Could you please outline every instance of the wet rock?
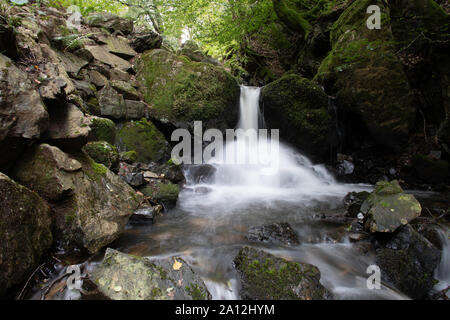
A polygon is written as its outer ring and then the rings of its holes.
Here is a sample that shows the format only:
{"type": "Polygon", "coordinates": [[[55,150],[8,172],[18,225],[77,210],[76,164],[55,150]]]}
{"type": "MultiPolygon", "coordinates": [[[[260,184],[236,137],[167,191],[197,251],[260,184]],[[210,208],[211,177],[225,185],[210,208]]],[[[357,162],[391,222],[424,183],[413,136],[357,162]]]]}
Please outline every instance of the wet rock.
{"type": "Polygon", "coordinates": [[[87,141],[90,130],[90,126],[91,120],[87,117],[73,104],[68,104],[65,106],[58,106],[50,109],[50,125],[44,137],[45,139],[62,148],[73,150],[80,149],[87,141]]]}
{"type": "Polygon", "coordinates": [[[124,176],[125,181],[130,185],[136,187],[143,185],[145,182],[144,177],[142,173],[129,173],[124,176]]]}
{"type": "Polygon", "coordinates": [[[85,19],[86,25],[93,27],[105,28],[112,32],[118,31],[123,33],[125,35],[130,34],[133,30],[133,24],[132,20],[122,18],[107,12],[95,12],[97,13],[92,13],[88,15],[85,19]]]}
{"type": "Polygon", "coordinates": [[[148,169],[158,174],[159,176],[176,184],[183,182],[184,182],[185,179],[182,167],[181,165],[177,165],[170,160],[166,162],[161,164],[153,162],[148,166],[148,169]]]}
{"type": "Polygon", "coordinates": [[[186,179],[188,183],[195,184],[208,183],[213,182],[214,175],[217,170],[217,168],[212,165],[206,164],[202,164],[200,165],[190,165],[186,167],[186,179]]]}
{"type": "Polygon", "coordinates": [[[135,34],[131,37],[131,43],[130,43],[133,49],[137,52],[141,53],[148,50],[155,49],[159,49],[161,46],[163,40],[161,36],[158,34],[150,30],[143,33],[139,33],[135,34]]]}
{"type": "Polygon", "coordinates": [[[355,165],[351,162],[347,160],[343,160],[342,163],[338,164],[338,167],[337,167],[339,175],[349,175],[353,173],[355,168],[355,165]]]}
{"type": "Polygon", "coordinates": [[[156,205],[158,206],[143,208],[136,210],[130,218],[129,223],[129,224],[133,225],[152,224],[154,223],[158,216],[160,216],[163,209],[164,208],[160,205],[156,205]]]}
{"type": "Polygon", "coordinates": [[[441,253],[437,248],[413,229],[410,225],[402,226],[394,235],[389,235],[388,239],[379,240],[378,247],[376,251],[376,263],[380,266],[382,273],[388,281],[392,282],[394,286],[409,296],[414,299],[424,298],[432,288],[434,284],[433,274],[440,261],[441,253]]]}
{"type": "Polygon", "coordinates": [[[19,283],[25,279],[39,264],[41,256],[52,244],[50,209],[43,199],[27,188],[17,183],[2,173],[0,173],[0,197],[2,202],[0,208],[0,259],[1,263],[0,272],[0,298],[4,294],[6,290],[19,283]]]}
{"type": "Polygon", "coordinates": [[[331,294],[320,284],[320,272],[315,266],[308,264],[288,261],[277,257],[263,251],[248,247],[243,247],[234,259],[235,267],[239,272],[242,282],[242,286],[240,293],[242,299],[259,300],[319,300],[331,298],[331,294]]]}
{"type": "Polygon", "coordinates": [[[275,223],[267,225],[252,227],[250,228],[246,236],[247,239],[251,241],[278,244],[289,246],[299,245],[300,243],[297,234],[288,223],[275,223]]]}
{"type": "Polygon", "coordinates": [[[93,142],[89,142],[83,147],[83,151],[87,153],[95,162],[102,164],[109,169],[115,166],[119,159],[119,155],[116,147],[112,145],[105,141],[97,141],[93,142]]]}
{"type": "Polygon", "coordinates": [[[364,191],[362,192],[351,192],[346,195],[343,200],[344,205],[347,207],[347,215],[351,217],[357,217],[358,213],[362,212],[361,211],[361,206],[364,201],[368,198],[369,194],[369,192],[364,191]]]}
{"type": "Polygon", "coordinates": [[[4,170],[10,167],[26,146],[34,140],[40,138],[49,126],[49,116],[42,102],[39,94],[34,88],[26,73],[17,68],[10,59],[0,53],[0,90],[1,94],[0,107],[0,150],[2,150],[2,155],[0,158],[0,170],[4,170]]]}
{"type": "Polygon", "coordinates": [[[116,91],[108,84],[102,89],[98,93],[98,99],[100,110],[102,116],[116,119],[120,119],[125,117],[126,113],[126,109],[125,102],[122,96],[116,91]]]}
{"type": "Polygon", "coordinates": [[[116,68],[122,71],[126,71],[132,68],[131,64],[127,61],[109,52],[106,46],[86,46],[85,48],[92,56],[92,57],[100,62],[105,64],[113,68],[116,68]]]}
{"type": "Polygon", "coordinates": [[[422,210],[420,204],[413,195],[403,193],[402,189],[396,180],[391,181],[393,182],[380,181],[376,184],[375,189],[363,203],[360,210],[365,216],[367,220],[365,225],[367,230],[371,232],[393,232],[399,227],[406,224],[420,215],[422,210]]]}
{"type": "Polygon", "coordinates": [[[123,230],[130,216],[138,206],[141,200],[138,194],[121,179],[112,173],[104,166],[95,162],[84,154],[68,155],[56,147],[44,143],[27,152],[15,168],[14,175],[16,180],[36,192],[52,204],[55,235],[63,249],[85,248],[91,253],[97,252],[103,247],[116,239],[123,230]]]}
{"type": "Polygon", "coordinates": [[[100,292],[114,300],[210,300],[211,296],[201,278],[193,272],[191,268],[183,259],[176,257],[165,259],[151,260],[125,254],[115,250],[108,248],[102,263],[91,275],[97,285],[100,292]]]}

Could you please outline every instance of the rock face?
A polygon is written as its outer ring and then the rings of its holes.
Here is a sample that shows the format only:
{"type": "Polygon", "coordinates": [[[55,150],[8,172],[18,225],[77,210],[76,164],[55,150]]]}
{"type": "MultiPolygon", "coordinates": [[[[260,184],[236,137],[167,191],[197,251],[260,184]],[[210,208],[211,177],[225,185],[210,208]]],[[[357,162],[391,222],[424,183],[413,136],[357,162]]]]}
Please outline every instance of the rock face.
{"type": "Polygon", "coordinates": [[[382,242],[382,246],[376,250],[376,260],[387,280],[393,283],[395,287],[414,299],[424,298],[432,288],[434,284],[433,274],[435,269],[439,264],[441,256],[440,251],[432,244],[415,231],[409,224],[400,228],[398,232],[386,241],[382,242]]]}
{"type": "Polygon", "coordinates": [[[206,287],[202,279],[194,273],[188,264],[180,258],[176,258],[160,259],[152,261],[147,259],[128,255],[112,249],[108,248],[103,261],[99,268],[94,271],[92,275],[95,282],[102,293],[113,300],[210,300],[211,296],[206,287]]]}
{"type": "MultiPolygon", "coordinates": [[[[204,63],[193,62],[185,57],[179,57],[167,51],[161,49],[157,49],[144,53],[137,61],[137,78],[141,85],[140,89],[150,107],[149,113],[151,117],[159,121],[163,126],[192,129],[194,120],[203,121],[203,128],[213,128],[224,129],[233,127],[237,122],[238,100],[240,91],[237,81],[223,68],[204,63]]],[[[169,131],[168,140],[172,131],[169,131]]]]}
{"type": "Polygon", "coordinates": [[[402,65],[395,54],[396,50],[392,44],[394,40],[390,26],[390,17],[385,13],[389,11],[382,1],[356,0],[343,12],[333,26],[330,35],[332,46],[332,50],[322,63],[316,76],[317,80],[329,88],[336,97],[338,106],[344,111],[357,116],[361,119],[371,135],[380,144],[394,147],[405,140],[414,123],[416,109],[413,100],[413,95],[402,65]],[[381,9],[382,28],[371,30],[365,26],[368,16],[366,12],[369,5],[378,5],[381,9]]]}
{"type": "Polygon", "coordinates": [[[47,128],[49,124],[49,116],[40,98],[39,94],[33,87],[31,82],[25,73],[13,65],[13,62],[8,58],[0,54],[0,89],[1,93],[0,108],[0,148],[2,152],[0,159],[0,170],[4,170],[10,167],[17,157],[29,143],[35,139],[40,138],[42,134],[47,128]]]}
{"type": "Polygon", "coordinates": [[[75,247],[83,247],[93,254],[117,238],[122,231],[133,211],[138,207],[140,200],[136,192],[117,176],[113,174],[104,166],[96,163],[91,159],[83,154],[71,156],[54,147],[47,144],[41,144],[25,155],[15,169],[15,176],[18,181],[36,192],[51,203],[53,208],[53,218],[55,222],[56,234],[61,246],[68,249],[75,247]]]}
{"type": "Polygon", "coordinates": [[[35,193],[23,186],[17,183],[4,174],[0,173],[0,198],[3,200],[0,208],[0,297],[4,294],[7,289],[19,283],[37,266],[42,255],[52,244],[50,209],[43,199],[35,193]]]}
{"type": "Polygon", "coordinates": [[[360,210],[366,217],[365,227],[371,232],[393,232],[399,227],[406,224],[420,215],[422,209],[420,204],[413,195],[403,193],[403,191],[396,180],[391,182],[381,181],[376,184],[375,189],[363,203],[360,210]]]}
{"type": "Polygon", "coordinates": [[[163,40],[161,36],[158,34],[152,31],[146,31],[148,32],[134,34],[133,39],[132,39],[130,44],[135,51],[141,53],[148,50],[155,49],[159,49],[161,46],[163,40]]]}
{"type": "Polygon", "coordinates": [[[247,240],[267,243],[280,244],[289,246],[296,245],[300,244],[297,234],[288,223],[273,223],[275,224],[266,225],[255,227],[250,228],[246,236],[247,240]]]}
{"type": "Polygon", "coordinates": [[[234,261],[236,268],[240,274],[242,282],[242,287],[240,293],[242,299],[259,300],[318,300],[327,299],[331,297],[330,293],[320,284],[320,272],[315,266],[303,263],[291,262],[274,256],[263,251],[247,247],[243,247],[239,252],[234,261]]]}
{"type": "Polygon", "coordinates": [[[321,158],[327,151],[329,147],[328,138],[331,118],[328,112],[328,98],[324,91],[315,83],[309,80],[292,74],[284,76],[278,80],[269,84],[263,88],[261,93],[266,123],[269,128],[280,130],[280,138],[294,145],[310,156],[321,158]]]}

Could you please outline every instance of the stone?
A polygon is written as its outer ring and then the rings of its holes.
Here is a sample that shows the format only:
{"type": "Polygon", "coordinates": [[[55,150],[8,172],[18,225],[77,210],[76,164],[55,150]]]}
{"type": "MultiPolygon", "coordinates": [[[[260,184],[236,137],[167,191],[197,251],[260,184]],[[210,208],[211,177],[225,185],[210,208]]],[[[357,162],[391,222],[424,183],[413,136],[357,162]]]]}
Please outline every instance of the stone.
{"type": "Polygon", "coordinates": [[[332,298],[328,291],[320,282],[320,272],[318,268],[310,264],[288,261],[270,254],[264,251],[248,247],[242,247],[234,260],[235,266],[239,273],[241,280],[241,284],[240,294],[242,299],[249,300],[320,300],[332,298]]]}
{"type": "Polygon", "coordinates": [[[56,52],[61,63],[63,64],[64,68],[69,75],[73,76],[77,76],[81,69],[87,65],[88,63],[89,62],[69,52],[64,52],[64,53],[57,51],[56,52]]]}
{"type": "Polygon", "coordinates": [[[93,271],[91,275],[98,287],[99,291],[111,299],[116,300],[208,300],[212,297],[203,281],[191,268],[184,260],[178,257],[174,257],[163,259],[150,260],[135,256],[128,255],[109,248],[106,251],[103,261],[97,269],[93,271]],[[179,268],[173,268],[176,263],[179,268]]]}
{"type": "Polygon", "coordinates": [[[120,119],[126,117],[126,106],[123,97],[108,84],[102,89],[98,93],[98,99],[100,110],[102,116],[111,118],[116,119],[120,119]]]}
{"type": "Polygon", "coordinates": [[[133,100],[140,100],[140,98],[139,94],[135,88],[129,82],[117,80],[113,80],[111,81],[110,82],[111,86],[119,93],[123,95],[124,99],[133,100]]]}
{"type": "Polygon", "coordinates": [[[78,150],[86,143],[90,130],[90,119],[83,114],[75,105],[69,103],[65,106],[58,106],[50,109],[50,125],[44,136],[45,139],[58,146],[65,149],[78,150]]]}
{"type": "Polygon", "coordinates": [[[85,49],[91,53],[94,59],[98,60],[98,61],[107,65],[113,68],[116,68],[122,71],[126,71],[131,69],[132,65],[127,61],[113,54],[108,51],[107,46],[86,46],[85,49]]]}
{"type": "Polygon", "coordinates": [[[190,60],[197,62],[201,62],[208,63],[215,65],[219,65],[218,61],[206,55],[195,42],[191,40],[187,40],[182,46],[179,53],[181,55],[187,56],[190,60]]]}
{"type": "Polygon", "coordinates": [[[96,12],[88,15],[85,19],[85,23],[89,26],[94,27],[105,28],[112,32],[119,31],[125,35],[129,34],[133,32],[133,21],[128,19],[122,18],[108,12],[96,12]]]}
{"type": "Polygon", "coordinates": [[[293,246],[301,244],[297,234],[288,223],[282,222],[284,223],[275,223],[267,225],[259,226],[250,228],[246,236],[249,241],[261,242],[273,244],[279,244],[289,246],[293,246]]]}
{"type": "Polygon", "coordinates": [[[109,169],[117,164],[119,160],[119,155],[116,147],[112,145],[105,141],[95,141],[87,143],[83,148],[83,151],[87,153],[95,162],[102,164],[109,169]]]}
{"type": "Polygon", "coordinates": [[[145,182],[144,177],[142,173],[129,173],[125,175],[124,180],[130,185],[134,187],[138,187],[144,184],[145,184],[145,182]]]}
{"type": "Polygon", "coordinates": [[[141,201],[141,197],[120,178],[112,173],[104,166],[95,162],[85,154],[79,153],[70,155],[53,146],[46,144],[40,144],[33,148],[23,156],[15,168],[14,173],[15,179],[32,190],[51,203],[53,212],[54,235],[58,242],[59,246],[66,250],[72,250],[78,248],[85,248],[92,254],[97,252],[103,247],[115,240],[123,231],[130,217],[141,201]]]}
{"type": "Polygon", "coordinates": [[[2,202],[0,208],[0,298],[4,295],[7,290],[25,280],[29,275],[38,265],[42,256],[52,243],[50,208],[42,198],[32,191],[14,181],[4,174],[0,172],[0,197],[2,202]]]}
{"type": "Polygon", "coordinates": [[[158,34],[150,30],[142,33],[137,33],[132,36],[130,45],[135,51],[141,53],[145,51],[154,49],[158,49],[160,48],[163,41],[162,37],[158,34]]]}
{"type": "Polygon", "coordinates": [[[363,192],[351,192],[346,195],[343,200],[343,204],[347,207],[347,215],[351,217],[357,217],[358,215],[361,211],[361,206],[363,202],[367,199],[370,194],[370,193],[366,191],[361,191],[363,192]]]}
{"type": "Polygon", "coordinates": [[[130,100],[125,99],[126,113],[126,119],[133,120],[137,120],[147,116],[148,114],[148,105],[142,101],[130,100]]]}
{"type": "Polygon", "coordinates": [[[127,39],[123,37],[119,36],[113,36],[100,35],[98,38],[98,42],[106,44],[108,51],[124,59],[130,59],[136,56],[137,52],[133,50],[128,43],[127,39]]]}
{"type": "Polygon", "coordinates": [[[130,216],[129,224],[134,225],[151,224],[155,223],[156,220],[158,216],[160,216],[163,209],[164,208],[160,205],[156,205],[158,206],[142,208],[135,211],[131,217],[130,216]]]}
{"type": "Polygon", "coordinates": [[[107,85],[108,81],[106,77],[104,76],[99,72],[95,70],[89,70],[88,74],[89,76],[90,81],[97,87],[103,87],[107,85]]]}
{"type": "Polygon", "coordinates": [[[154,201],[163,205],[165,209],[170,209],[175,207],[178,199],[179,191],[179,185],[171,183],[166,183],[159,181],[154,181],[153,183],[149,183],[147,187],[142,190],[142,192],[145,196],[149,197],[154,201]]]}
{"type": "Polygon", "coordinates": [[[115,124],[112,120],[105,118],[97,117],[93,116],[91,119],[91,125],[90,123],[91,131],[89,137],[89,141],[105,141],[112,145],[116,144],[115,143],[116,137],[116,128],[115,124]]]}
{"type": "Polygon", "coordinates": [[[396,180],[391,181],[393,182],[381,181],[377,182],[375,189],[363,203],[360,209],[367,219],[365,225],[366,229],[372,233],[377,232],[389,233],[393,232],[399,227],[408,223],[412,220],[420,216],[422,209],[420,204],[413,195],[403,193],[403,191],[396,180]]]}

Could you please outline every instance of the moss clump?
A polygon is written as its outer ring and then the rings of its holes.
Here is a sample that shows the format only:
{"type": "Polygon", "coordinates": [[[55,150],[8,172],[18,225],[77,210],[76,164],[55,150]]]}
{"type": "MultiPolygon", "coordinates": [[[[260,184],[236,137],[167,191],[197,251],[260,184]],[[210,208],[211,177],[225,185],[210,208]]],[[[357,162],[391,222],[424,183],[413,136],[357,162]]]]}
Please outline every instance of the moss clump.
{"type": "Polygon", "coordinates": [[[137,161],[143,162],[158,161],[165,158],[169,152],[169,146],[163,134],[150,122],[144,118],[138,121],[132,121],[125,123],[118,133],[119,143],[124,145],[125,149],[135,151],[137,155],[137,161]]]}
{"type": "Polygon", "coordinates": [[[147,187],[141,190],[144,195],[151,198],[155,201],[161,203],[166,206],[171,206],[175,205],[178,199],[179,190],[179,186],[177,184],[157,182],[155,185],[147,187]]]}
{"type": "Polygon", "coordinates": [[[116,128],[114,123],[112,120],[104,118],[95,117],[92,121],[91,128],[91,133],[96,141],[105,141],[113,145],[115,144],[116,136],[116,128]]]}
{"type": "Polygon", "coordinates": [[[136,151],[126,151],[128,152],[124,152],[120,153],[120,160],[131,164],[137,161],[137,155],[136,151]]]}
{"type": "Polygon", "coordinates": [[[119,157],[118,152],[116,147],[112,145],[105,141],[97,141],[95,142],[91,142],[85,145],[82,149],[96,162],[104,165],[108,168],[110,168],[117,163],[119,157]]]}

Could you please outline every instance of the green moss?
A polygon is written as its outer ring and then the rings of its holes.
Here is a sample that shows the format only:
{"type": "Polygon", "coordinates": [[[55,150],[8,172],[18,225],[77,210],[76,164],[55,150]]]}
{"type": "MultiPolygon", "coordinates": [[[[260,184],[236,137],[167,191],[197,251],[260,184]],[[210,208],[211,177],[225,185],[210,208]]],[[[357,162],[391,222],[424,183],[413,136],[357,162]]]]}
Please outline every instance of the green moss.
{"type": "Polygon", "coordinates": [[[113,145],[115,144],[116,136],[116,129],[115,125],[113,121],[109,119],[96,117],[92,120],[91,131],[94,137],[97,141],[105,141],[113,145]]]}
{"type": "Polygon", "coordinates": [[[186,292],[191,296],[193,300],[205,300],[207,299],[207,295],[203,288],[196,284],[191,283],[191,284],[185,287],[186,292]]]}
{"type": "Polygon", "coordinates": [[[124,161],[128,163],[133,163],[137,161],[137,155],[136,151],[132,150],[134,151],[129,151],[121,153],[120,156],[121,161],[124,161]]]}
{"type": "Polygon", "coordinates": [[[97,141],[95,142],[90,142],[83,147],[83,150],[96,162],[104,165],[108,168],[111,168],[118,160],[119,155],[116,147],[111,145],[105,141],[97,141]]]}

